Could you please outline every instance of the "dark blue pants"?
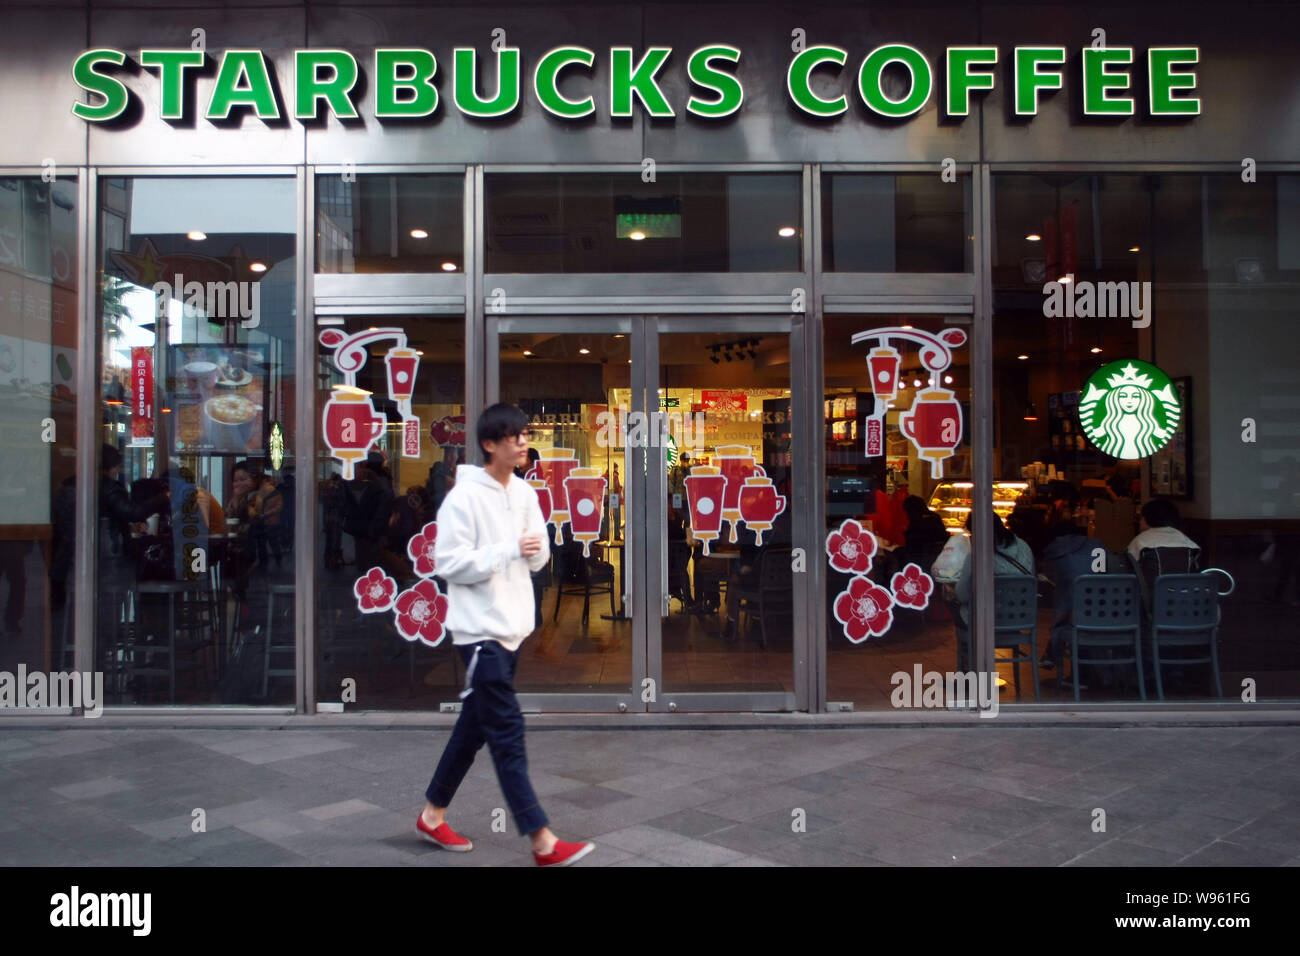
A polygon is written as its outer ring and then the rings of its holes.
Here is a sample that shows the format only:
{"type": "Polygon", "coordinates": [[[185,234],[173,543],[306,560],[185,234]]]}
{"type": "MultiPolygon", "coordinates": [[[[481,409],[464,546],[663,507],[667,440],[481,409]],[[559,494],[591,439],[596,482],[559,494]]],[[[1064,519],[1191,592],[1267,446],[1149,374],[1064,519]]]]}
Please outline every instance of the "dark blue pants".
{"type": "Polygon", "coordinates": [[[548,819],[539,804],[528,777],[524,738],[524,720],[512,685],[519,652],[510,652],[496,640],[486,640],[475,645],[462,645],[455,647],[466,667],[470,666],[476,647],[478,655],[471,681],[472,693],[463,699],[460,715],[426,792],[427,801],[438,807],[448,807],[484,742],[488,745],[502,791],[521,834],[530,834],[548,825],[548,819]]]}

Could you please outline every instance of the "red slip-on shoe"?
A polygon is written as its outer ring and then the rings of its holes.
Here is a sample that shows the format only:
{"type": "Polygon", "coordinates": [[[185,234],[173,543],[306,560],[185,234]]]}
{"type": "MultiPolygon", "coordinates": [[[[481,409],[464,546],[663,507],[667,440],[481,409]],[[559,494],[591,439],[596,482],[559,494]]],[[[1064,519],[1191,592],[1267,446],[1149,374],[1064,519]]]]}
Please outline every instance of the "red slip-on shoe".
{"type": "Polygon", "coordinates": [[[533,853],[537,866],[563,867],[572,864],[587,855],[595,849],[595,844],[591,842],[580,843],[557,840],[552,852],[548,854],[533,853]]]}
{"type": "Polygon", "coordinates": [[[444,822],[435,828],[430,828],[423,822],[422,813],[417,819],[417,830],[425,840],[452,852],[467,852],[473,849],[472,842],[456,833],[444,822]]]}

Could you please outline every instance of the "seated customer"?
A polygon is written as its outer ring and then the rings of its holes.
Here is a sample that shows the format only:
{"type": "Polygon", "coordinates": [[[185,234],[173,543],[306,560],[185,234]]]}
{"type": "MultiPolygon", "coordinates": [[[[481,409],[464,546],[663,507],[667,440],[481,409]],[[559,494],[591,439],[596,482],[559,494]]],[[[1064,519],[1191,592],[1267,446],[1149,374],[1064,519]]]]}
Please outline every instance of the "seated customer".
{"type": "Polygon", "coordinates": [[[1058,666],[1062,660],[1064,646],[1070,639],[1074,579],[1093,572],[1094,555],[1100,550],[1105,560],[1105,547],[1099,540],[1089,537],[1071,521],[1060,521],[1049,530],[1049,541],[1044,553],[1044,571],[1054,584],[1053,599],[1054,615],[1048,652],[1040,662],[1040,666],[1050,668],[1058,666]]]}
{"type": "MultiPolygon", "coordinates": [[[[995,512],[992,516],[994,539],[994,575],[1035,575],[1033,553],[1024,541],[1009,530],[995,512]]],[[[974,544],[972,539],[972,554],[967,555],[953,585],[958,609],[958,670],[967,670],[966,655],[966,639],[962,632],[969,633],[971,618],[973,576],[972,559],[974,544]]],[[[967,529],[973,531],[973,511],[967,520],[967,529]]]]}
{"type": "Polygon", "coordinates": [[[1126,550],[1135,568],[1139,565],[1142,550],[1160,548],[1181,548],[1199,552],[1200,547],[1179,530],[1180,515],[1176,506],[1169,499],[1155,498],[1143,505],[1140,512],[1139,533],[1130,542],[1126,550]]]}
{"type": "Polygon", "coordinates": [[[929,569],[950,538],[940,516],[928,508],[923,499],[912,494],[903,501],[903,509],[908,519],[908,526],[904,534],[904,543],[898,557],[900,566],[904,566],[908,563],[917,563],[924,571],[929,569]]]}

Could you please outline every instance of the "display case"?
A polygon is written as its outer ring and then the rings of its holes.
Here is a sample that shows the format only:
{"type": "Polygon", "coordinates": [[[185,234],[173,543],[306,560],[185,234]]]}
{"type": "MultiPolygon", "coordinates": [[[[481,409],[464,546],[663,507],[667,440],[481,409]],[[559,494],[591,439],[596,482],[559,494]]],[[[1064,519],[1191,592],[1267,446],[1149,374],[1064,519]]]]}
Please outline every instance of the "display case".
{"type": "MultiPolygon", "coordinates": [[[[940,516],[949,533],[965,533],[965,524],[973,506],[973,483],[968,481],[945,481],[938,485],[930,498],[929,507],[940,516]]],[[[1027,481],[998,481],[993,483],[992,499],[994,512],[1005,522],[1014,509],[1018,500],[1030,488],[1027,481]]]]}

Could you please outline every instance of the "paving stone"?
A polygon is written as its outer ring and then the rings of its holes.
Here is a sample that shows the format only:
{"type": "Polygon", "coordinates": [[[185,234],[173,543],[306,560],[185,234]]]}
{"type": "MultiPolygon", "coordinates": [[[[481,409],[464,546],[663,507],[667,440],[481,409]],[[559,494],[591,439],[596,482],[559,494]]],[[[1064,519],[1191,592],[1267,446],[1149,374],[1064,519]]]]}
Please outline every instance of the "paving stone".
{"type": "Polygon", "coordinates": [[[1065,866],[1107,867],[1122,866],[1171,866],[1179,861],[1178,853],[1159,849],[1122,839],[1115,838],[1067,862],[1065,866]]]}

